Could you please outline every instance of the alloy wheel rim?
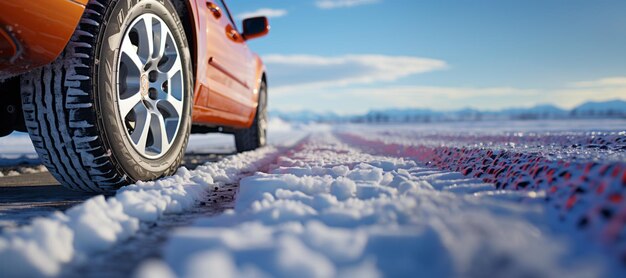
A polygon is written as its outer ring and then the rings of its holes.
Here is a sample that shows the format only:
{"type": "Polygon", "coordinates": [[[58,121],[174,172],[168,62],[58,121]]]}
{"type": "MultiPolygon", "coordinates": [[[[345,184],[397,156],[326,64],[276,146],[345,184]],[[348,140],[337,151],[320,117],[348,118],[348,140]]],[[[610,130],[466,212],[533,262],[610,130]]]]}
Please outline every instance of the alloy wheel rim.
{"type": "Polygon", "coordinates": [[[184,76],[179,49],[169,28],[162,19],[153,14],[143,14],[134,20],[125,31],[120,48],[118,60],[117,75],[117,105],[128,140],[137,152],[143,156],[152,159],[160,158],[171,148],[180,130],[184,107],[184,76]]]}

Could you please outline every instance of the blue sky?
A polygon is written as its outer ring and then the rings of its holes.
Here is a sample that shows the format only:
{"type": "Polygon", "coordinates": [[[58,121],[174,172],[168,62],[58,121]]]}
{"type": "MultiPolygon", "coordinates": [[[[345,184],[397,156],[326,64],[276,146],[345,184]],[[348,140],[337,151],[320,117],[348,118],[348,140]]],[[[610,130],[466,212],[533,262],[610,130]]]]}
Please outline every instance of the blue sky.
{"type": "Polygon", "coordinates": [[[232,0],[226,2],[236,18],[257,14],[269,15],[272,28],[269,36],[248,42],[252,49],[261,55],[267,65],[270,90],[270,109],[328,111],[345,114],[392,107],[415,107],[448,110],[468,107],[491,110],[509,107],[525,107],[547,103],[569,108],[589,100],[626,99],[626,1],[544,0],[474,0],[470,1],[428,0],[232,0]]]}

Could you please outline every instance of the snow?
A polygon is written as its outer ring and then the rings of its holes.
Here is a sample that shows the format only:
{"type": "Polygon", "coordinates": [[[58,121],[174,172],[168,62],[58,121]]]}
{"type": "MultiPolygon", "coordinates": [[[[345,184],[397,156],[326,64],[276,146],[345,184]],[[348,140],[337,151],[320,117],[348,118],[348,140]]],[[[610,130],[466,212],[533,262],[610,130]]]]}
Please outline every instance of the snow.
{"type": "Polygon", "coordinates": [[[356,195],[357,187],[355,182],[347,178],[339,178],[333,182],[330,187],[330,194],[335,196],[339,200],[343,201],[355,196],[356,195]]]}
{"type": "Polygon", "coordinates": [[[190,209],[199,201],[204,200],[211,189],[227,183],[236,182],[244,172],[253,171],[267,163],[279,151],[275,148],[270,147],[259,150],[229,157],[215,163],[208,163],[190,171],[183,167],[179,169],[175,175],[151,182],[142,182],[124,187],[111,197],[96,196],[63,212],[56,212],[49,217],[35,219],[28,225],[6,230],[0,235],[0,266],[3,276],[54,276],[59,274],[63,265],[72,262],[78,263],[87,260],[90,254],[105,250],[120,242],[130,238],[149,223],[156,221],[166,214],[181,213],[190,209]]]}
{"type": "Polygon", "coordinates": [[[4,155],[11,154],[36,154],[33,146],[31,142],[28,134],[23,132],[14,132],[9,135],[4,137],[0,137],[0,154],[4,155]]]}
{"type": "Polygon", "coordinates": [[[19,132],[15,132],[5,137],[0,137],[0,177],[13,176],[18,176],[22,174],[29,174],[42,172],[46,172],[47,170],[41,163],[27,133],[19,132]]]}
{"type": "MultiPolygon", "coordinates": [[[[624,277],[626,270],[618,261],[624,254],[624,184],[626,180],[624,120],[598,121],[479,122],[413,125],[350,125],[294,124],[275,119],[270,121],[270,147],[234,156],[190,170],[182,168],[175,175],[153,182],[142,182],[122,188],[113,197],[96,196],[66,211],[33,220],[30,224],[6,230],[0,234],[0,267],[3,276],[56,276],[68,265],[90,263],[91,256],[117,247],[161,221],[164,215],[185,214],[205,200],[214,188],[239,182],[234,207],[217,216],[207,215],[172,231],[162,249],[162,258],[141,262],[133,275],[137,277],[305,277],[528,277],[624,277]]],[[[193,135],[188,152],[233,152],[232,135],[193,135]]]]}
{"type": "MultiPolygon", "coordinates": [[[[8,162],[11,161],[15,161],[13,160],[5,160],[3,161],[8,163],[7,164],[12,166],[8,166],[3,169],[0,169],[0,177],[5,177],[18,176],[24,174],[33,174],[37,173],[46,172],[48,171],[46,167],[42,165],[30,166],[14,166],[13,162],[8,162]]],[[[37,158],[36,163],[39,163],[39,160],[37,158]]],[[[2,161],[1,158],[0,161],[2,161]]],[[[22,164],[24,163],[19,163],[22,164]]]]}
{"type": "MultiPolygon", "coordinates": [[[[436,132],[421,126],[407,126],[403,128],[362,126],[344,127],[339,136],[346,142],[358,145],[374,153],[382,155],[401,155],[426,162],[432,167],[461,173],[469,177],[479,178],[484,182],[492,185],[498,190],[491,192],[477,192],[473,195],[488,195],[523,201],[526,196],[540,197],[544,200],[547,210],[566,227],[584,233],[591,241],[601,245],[617,258],[624,258],[626,254],[626,239],[623,235],[626,230],[626,161],[626,132],[623,125],[612,126],[613,121],[600,121],[548,122],[542,121],[534,124],[513,122],[496,126],[486,126],[472,130],[460,127],[452,129],[444,124],[436,132]],[[512,189],[516,194],[502,194],[512,189]],[[568,126],[572,130],[564,130],[568,126]]],[[[460,190],[474,191],[474,189],[455,186],[460,190]]]]}
{"type": "MultiPolygon", "coordinates": [[[[15,132],[10,135],[4,137],[0,137],[0,167],[3,167],[19,165],[36,165],[41,163],[27,133],[15,132]]],[[[6,170],[4,175],[7,175],[6,170]]],[[[19,172],[15,171],[18,175],[19,172]]],[[[1,172],[0,176],[2,176],[1,172]]]]}
{"type": "Polygon", "coordinates": [[[215,217],[199,218],[192,226],[176,229],[163,249],[164,260],[143,265],[137,276],[146,277],[158,270],[180,277],[194,277],[209,273],[225,277],[253,276],[258,277],[319,277],[350,276],[367,277],[424,275],[430,277],[468,276],[473,277],[492,276],[513,277],[536,276],[557,276],[583,277],[607,275],[610,267],[603,256],[590,252],[593,248],[578,248],[579,242],[569,235],[572,231],[553,219],[544,204],[542,192],[527,192],[520,196],[518,191],[498,190],[491,184],[458,173],[433,169],[403,158],[371,155],[343,143],[331,133],[312,134],[307,141],[280,157],[270,173],[257,173],[241,180],[235,208],[215,217]],[[587,251],[573,253],[573,248],[587,251]]]}
{"type": "MultiPolygon", "coordinates": [[[[236,152],[234,140],[234,136],[231,134],[213,133],[207,134],[192,134],[190,137],[187,149],[187,153],[232,153],[236,152]]],[[[292,145],[303,136],[303,130],[309,129],[308,127],[304,126],[295,127],[290,123],[277,118],[270,118],[268,122],[268,143],[272,145],[292,145]]]]}
{"type": "MultiPolygon", "coordinates": [[[[16,176],[22,174],[37,173],[47,171],[47,169],[43,166],[37,154],[27,133],[21,132],[15,132],[8,136],[0,137],[0,167],[5,168],[0,170],[0,177],[7,176],[16,176]]],[[[207,134],[191,134],[186,152],[190,154],[231,154],[236,152],[234,141],[234,137],[232,134],[212,133],[207,134]]],[[[278,118],[271,118],[268,122],[268,142],[273,145],[278,146],[289,145],[293,144],[303,136],[304,130],[321,129],[328,129],[327,126],[316,124],[295,126],[278,118]]]]}

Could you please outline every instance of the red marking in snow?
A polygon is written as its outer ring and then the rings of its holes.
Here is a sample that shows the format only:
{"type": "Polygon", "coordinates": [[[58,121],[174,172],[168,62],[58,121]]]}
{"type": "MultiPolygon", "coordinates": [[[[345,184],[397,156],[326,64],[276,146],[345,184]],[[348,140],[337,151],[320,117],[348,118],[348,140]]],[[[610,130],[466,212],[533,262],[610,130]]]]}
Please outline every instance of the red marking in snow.
{"type": "Polygon", "coordinates": [[[596,191],[596,193],[601,194],[605,191],[606,185],[605,181],[604,183],[603,181],[599,186],[596,191]]]}
{"type": "Polygon", "coordinates": [[[619,166],[620,165],[616,165],[613,169],[612,173],[611,174],[612,177],[615,178],[619,175],[619,173],[621,170],[619,166]]]}
{"type": "MultiPolygon", "coordinates": [[[[463,173],[480,178],[485,182],[492,183],[499,189],[506,188],[521,190],[545,190],[548,197],[546,201],[551,205],[568,209],[564,216],[572,218],[575,224],[585,216],[590,217],[588,224],[581,228],[591,232],[594,239],[601,241],[608,235],[613,235],[606,243],[614,247],[616,253],[626,251],[626,237],[620,237],[620,232],[626,230],[626,162],[604,161],[588,162],[556,160],[550,159],[541,152],[530,153],[513,149],[509,150],[503,149],[494,150],[487,147],[478,148],[466,147],[448,147],[441,145],[432,146],[419,144],[410,146],[394,143],[388,143],[374,139],[366,139],[362,135],[341,133],[339,137],[347,143],[353,145],[370,147],[377,154],[394,156],[401,150],[409,157],[430,167],[463,173]],[[621,211],[622,217],[617,217],[618,212],[605,221],[603,208],[613,208],[621,211]],[[518,186],[522,182],[530,182],[527,186],[518,186]],[[470,174],[468,169],[474,169],[470,174]],[[571,210],[575,205],[577,210],[571,210]]],[[[463,136],[459,137],[451,136],[448,141],[497,142],[501,137],[493,136],[494,140],[481,139],[482,137],[463,136]]],[[[562,136],[550,136],[542,139],[537,137],[537,145],[564,141],[562,136]]],[[[594,142],[584,142],[582,137],[576,145],[583,146],[594,142]]],[[[441,135],[434,135],[429,138],[446,141],[441,135]]],[[[528,143],[528,139],[514,138],[519,142],[528,143]]]]}
{"type": "Polygon", "coordinates": [[[584,181],[586,177],[586,174],[584,174],[580,176],[579,179],[579,183],[585,182],[584,181]]]}
{"type": "Polygon", "coordinates": [[[608,200],[613,203],[621,203],[623,200],[623,196],[621,194],[617,193],[612,193],[614,194],[609,195],[608,200]]]}
{"type": "Polygon", "coordinates": [[[564,177],[565,180],[569,180],[571,177],[571,172],[570,174],[569,172],[565,174],[564,177]]]}
{"type": "Polygon", "coordinates": [[[568,209],[568,210],[572,208],[575,203],[576,203],[577,199],[576,195],[574,195],[570,196],[567,200],[566,205],[566,209],[568,209]]]}
{"type": "Polygon", "coordinates": [[[548,183],[552,183],[553,181],[553,176],[555,172],[555,170],[554,169],[550,169],[547,173],[547,177],[548,183]]]}

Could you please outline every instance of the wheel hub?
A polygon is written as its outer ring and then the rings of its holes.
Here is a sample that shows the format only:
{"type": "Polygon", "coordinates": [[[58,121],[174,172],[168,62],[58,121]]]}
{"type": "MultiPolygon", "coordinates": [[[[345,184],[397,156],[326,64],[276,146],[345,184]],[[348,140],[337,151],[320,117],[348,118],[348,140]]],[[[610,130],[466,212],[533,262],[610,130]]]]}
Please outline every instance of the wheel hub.
{"type": "Polygon", "coordinates": [[[141,94],[144,99],[148,98],[148,96],[150,84],[147,74],[143,74],[141,77],[141,83],[140,81],[141,87],[140,85],[141,90],[141,94]]]}

